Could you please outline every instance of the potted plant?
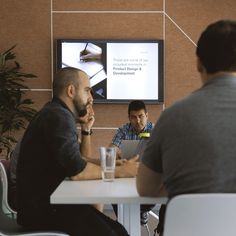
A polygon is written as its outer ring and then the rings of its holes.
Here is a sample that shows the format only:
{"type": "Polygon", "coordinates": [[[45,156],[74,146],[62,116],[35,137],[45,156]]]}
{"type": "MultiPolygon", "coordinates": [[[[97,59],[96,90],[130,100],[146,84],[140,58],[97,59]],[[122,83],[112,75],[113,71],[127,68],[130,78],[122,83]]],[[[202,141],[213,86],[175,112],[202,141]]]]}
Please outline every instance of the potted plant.
{"type": "Polygon", "coordinates": [[[0,154],[4,154],[7,158],[16,140],[14,137],[14,132],[26,128],[26,123],[31,120],[36,112],[37,111],[30,106],[34,103],[31,99],[22,97],[28,88],[24,83],[24,78],[35,78],[36,76],[32,74],[21,72],[22,69],[19,63],[15,60],[16,56],[13,50],[16,47],[14,46],[2,53],[0,51],[0,154]]]}

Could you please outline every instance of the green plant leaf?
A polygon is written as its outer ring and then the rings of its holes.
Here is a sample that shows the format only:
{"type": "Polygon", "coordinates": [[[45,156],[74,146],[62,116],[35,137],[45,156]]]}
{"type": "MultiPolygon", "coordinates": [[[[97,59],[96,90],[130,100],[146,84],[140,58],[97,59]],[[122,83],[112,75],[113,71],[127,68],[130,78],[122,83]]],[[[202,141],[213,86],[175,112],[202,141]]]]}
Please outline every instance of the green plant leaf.
{"type": "Polygon", "coordinates": [[[13,51],[15,45],[9,49],[2,53],[0,53],[0,149],[8,152],[12,149],[12,144],[16,141],[13,135],[14,132],[21,129],[25,129],[27,124],[32,118],[37,111],[30,106],[34,103],[30,98],[22,98],[26,90],[29,90],[28,86],[24,83],[26,79],[30,79],[38,77],[31,73],[27,73],[23,72],[21,67],[19,63],[15,59],[16,57],[13,51]]]}

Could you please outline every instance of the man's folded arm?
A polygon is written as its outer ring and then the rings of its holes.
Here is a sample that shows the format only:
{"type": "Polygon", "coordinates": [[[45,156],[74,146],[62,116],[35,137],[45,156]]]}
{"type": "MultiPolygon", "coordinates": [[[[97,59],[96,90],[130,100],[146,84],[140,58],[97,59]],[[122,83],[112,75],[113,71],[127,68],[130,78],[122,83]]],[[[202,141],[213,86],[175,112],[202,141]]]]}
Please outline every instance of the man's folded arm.
{"type": "Polygon", "coordinates": [[[162,174],[154,171],[142,163],[140,163],[137,176],[136,179],[136,184],[138,193],[142,196],[159,197],[167,196],[167,192],[164,186],[163,181],[162,174]]]}

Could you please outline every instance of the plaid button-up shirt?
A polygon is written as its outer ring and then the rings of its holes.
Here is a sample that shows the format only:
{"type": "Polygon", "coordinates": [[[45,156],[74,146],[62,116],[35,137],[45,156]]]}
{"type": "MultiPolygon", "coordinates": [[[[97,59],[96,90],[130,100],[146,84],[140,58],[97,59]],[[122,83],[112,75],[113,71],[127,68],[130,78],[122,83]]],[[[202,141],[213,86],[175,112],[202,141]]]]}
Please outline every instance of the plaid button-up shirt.
{"type": "MultiPolygon", "coordinates": [[[[122,140],[140,140],[139,133],[138,134],[132,126],[131,123],[126,123],[125,125],[119,128],[118,129],[112,140],[112,144],[117,145],[115,146],[120,147],[122,140]]],[[[145,127],[141,132],[142,133],[144,132],[151,133],[152,130],[154,126],[154,124],[148,121],[145,127]]]]}

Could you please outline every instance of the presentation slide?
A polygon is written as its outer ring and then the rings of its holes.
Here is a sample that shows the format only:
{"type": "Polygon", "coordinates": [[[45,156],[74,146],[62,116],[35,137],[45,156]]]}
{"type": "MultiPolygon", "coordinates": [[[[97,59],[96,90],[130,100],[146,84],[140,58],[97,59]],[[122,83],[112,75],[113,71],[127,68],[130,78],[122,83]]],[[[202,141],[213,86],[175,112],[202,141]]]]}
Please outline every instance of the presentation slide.
{"type": "Polygon", "coordinates": [[[158,101],[160,100],[159,88],[162,78],[159,78],[162,68],[159,68],[159,60],[162,60],[162,55],[159,42],[91,42],[72,40],[61,40],[58,49],[58,68],[69,66],[75,67],[85,71],[88,75],[90,80],[90,84],[94,92],[94,101],[106,102],[107,101],[119,102],[137,99],[143,100],[158,101]]]}
{"type": "Polygon", "coordinates": [[[147,100],[158,99],[158,44],[152,43],[147,44],[143,43],[124,43],[120,44],[114,43],[107,43],[107,99],[143,99],[147,100]]]}

